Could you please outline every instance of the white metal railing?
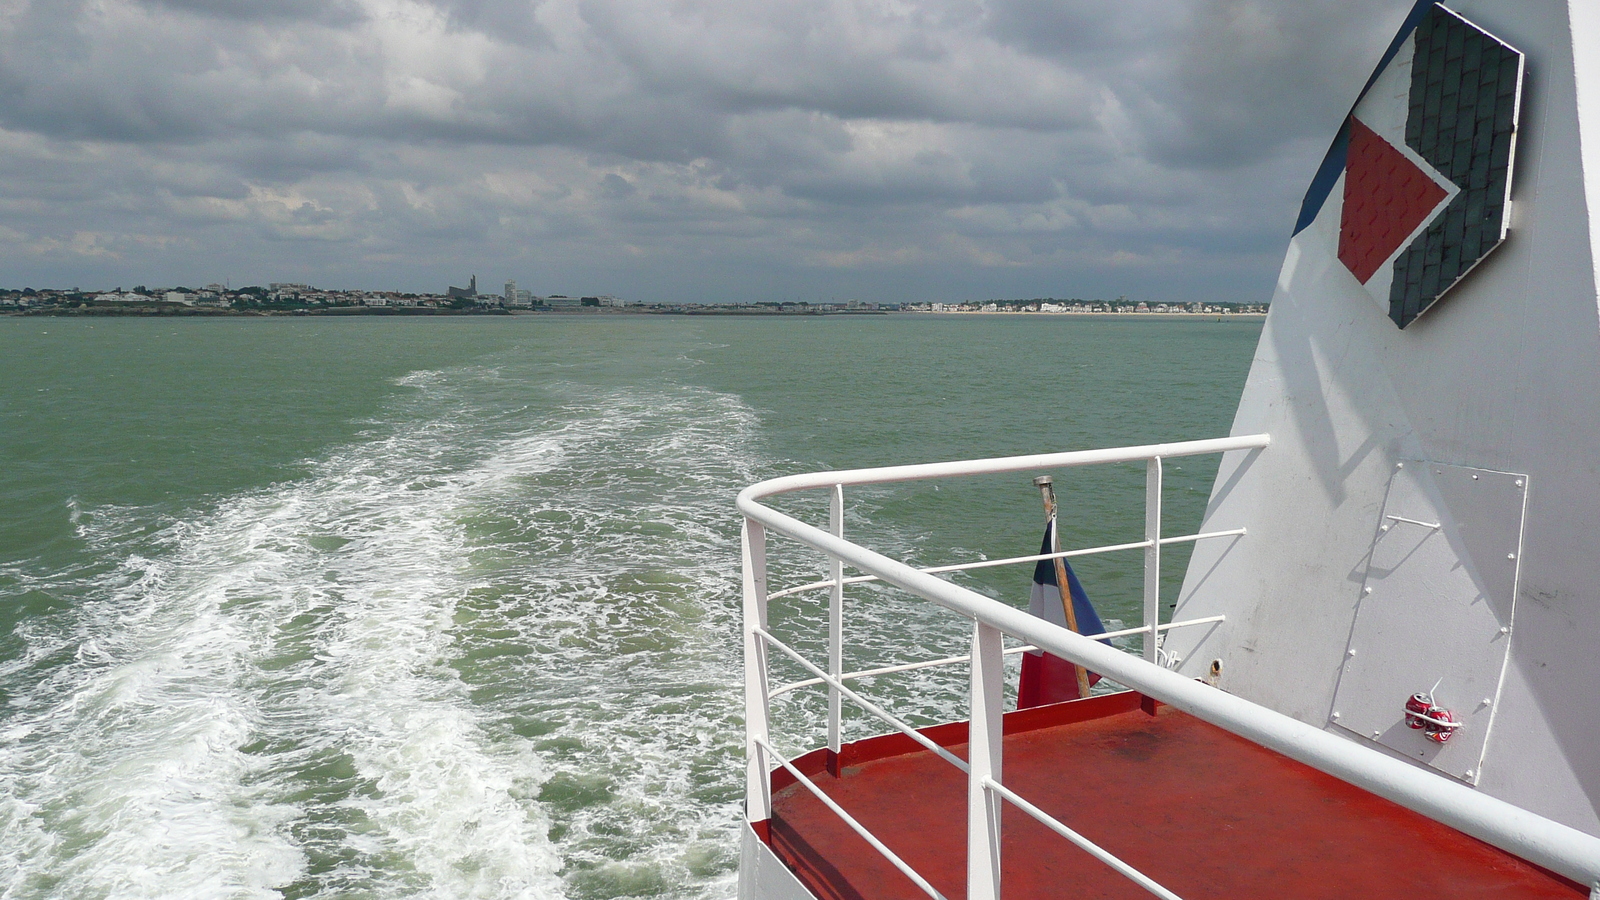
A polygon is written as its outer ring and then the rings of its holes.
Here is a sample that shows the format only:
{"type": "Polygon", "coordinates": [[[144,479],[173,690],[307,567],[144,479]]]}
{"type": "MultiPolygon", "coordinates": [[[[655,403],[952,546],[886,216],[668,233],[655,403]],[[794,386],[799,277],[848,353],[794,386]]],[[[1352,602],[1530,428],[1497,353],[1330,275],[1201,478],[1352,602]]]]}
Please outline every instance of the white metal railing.
{"type": "Polygon", "coordinates": [[[787,476],[753,485],[739,494],[738,507],[745,519],[742,537],[747,750],[747,819],[756,823],[771,818],[771,768],[782,766],[933,898],[941,895],[771,746],[769,698],[797,688],[826,685],[828,689],[828,748],[842,749],[842,702],[848,700],[961,769],[968,777],[968,898],[994,900],[999,897],[1001,800],[1009,802],[1157,896],[1176,896],[1003,786],[1001,728],[1005,654],[1039,648],[1268,748],[1386,798],[1564,876],[1592,886],[1600,899],[1600,839],[1544,818],[1181,675],[1157,663],[1158,634],[1173,628],[1222,622],[1220,615],[1183,622],[1159,623],[1160,547],[1179,542],[1245,536],[1243,528],[1163,539],[1161,535],[1162,459],[1237,451],[1259,452],[1271,442],[1266,434],[1212,440],[787,476]],[[916,569],[843,539],[843,488],[848,486],[1139,461],[1146,462],[1146,521],[1143,541],[1052,554],[916,569]],[[1133,549],[1144,550],[1143,626],[1087,638],[937,577],[937,573],[1133,549]],[[886,582],[973,620],[971,654],[850,672],[842,671],[844,586],[868,581],[886,582]],[[969,758],[964,762],[848,686],[846,682],[870,676],[970,662],[969,758]],[[829,592],[828,667],[825,671],[767,631],[767,601],[825,587],[829,592]],[[765,538],[769,530],[827,555],[829,579],[769,594],[765,538]],[[829,529],[809,525],[760,502],[771,496],[809,489],[830,490],[829,529]],[[768,647],[775,647],[815,677],[772,689],[768,683],[768,647]],[[1142,659],[1101,643],[1105,638],[1135,634],[1143,636],[1142,659]],[[1003,634],[1029,645],[1004,650],[1003,634]],[[846,565],[864,574],[845,578],[846,565]]]}

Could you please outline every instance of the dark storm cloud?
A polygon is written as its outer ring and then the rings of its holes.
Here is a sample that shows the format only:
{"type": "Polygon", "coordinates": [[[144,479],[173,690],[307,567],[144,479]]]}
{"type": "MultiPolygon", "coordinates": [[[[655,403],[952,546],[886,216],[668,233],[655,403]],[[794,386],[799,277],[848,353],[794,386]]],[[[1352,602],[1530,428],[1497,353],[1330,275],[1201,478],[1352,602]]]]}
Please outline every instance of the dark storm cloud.
{"type": "Polygon", "coordinates": [[[470,269],[546,291],[607,291],[651,299],[729,299],[784,283],[791,294],[868,293],[896,300],[962,290],[981,295],[1153,291],[1171,297],[1267,289],[1295,201],[1338,119],[1405,10],[1401,2],[966,0],[720,3],[709,0],[0,0],[0,250],[30,282],[191,282],[231,273],[244,278],[434,288],[470,269]]]}
{"type": "Polygon", "coordinates": [[[1160,158],[1181,165],[1227,166],[1273,154],[1291,140],[1314,134],[1326,140],[1352,103],[1377,56],[1392,37],[1409,5],[1363,0],[1336,3],[1285,3],[1256,0],[1209,0],[1196,7],[1169,80],[1157,83],[1153,95],[1162,109],[1171,111],[1173,128],[1154,131],[1160,158]]]}
{"type": "Polygon", "coordinates": [[[329,25],[351,25],[364,18],[360,6],[352,0],[145,0],[145,2],[178,10],[240,21],[252,22],[314,21],[329,25]]]}
{"type": "Polygon", "coordinates": [[[992,34],[1000,41],[1027,49],[1029,53],[1066,60],[1105,62],[1146,56],[1181,39],[1188,8],[1165,0],[1128,0],[1115,4],[1063,3],[1052,0],[998,0],[988,6],[988,24],[992,34]]]}

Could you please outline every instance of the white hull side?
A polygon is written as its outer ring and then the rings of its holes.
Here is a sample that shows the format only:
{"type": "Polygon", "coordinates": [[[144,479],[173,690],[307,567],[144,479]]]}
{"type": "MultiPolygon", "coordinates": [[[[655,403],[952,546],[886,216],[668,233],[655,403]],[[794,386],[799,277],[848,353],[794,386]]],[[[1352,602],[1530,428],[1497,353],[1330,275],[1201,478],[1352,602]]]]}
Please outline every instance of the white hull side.
{"type": "Polygon", "coordinates": [[[747,822],[741,828],[741,841],[738,895],[739,900],[816,900],[813,896],[755,833],[747,822]]]}

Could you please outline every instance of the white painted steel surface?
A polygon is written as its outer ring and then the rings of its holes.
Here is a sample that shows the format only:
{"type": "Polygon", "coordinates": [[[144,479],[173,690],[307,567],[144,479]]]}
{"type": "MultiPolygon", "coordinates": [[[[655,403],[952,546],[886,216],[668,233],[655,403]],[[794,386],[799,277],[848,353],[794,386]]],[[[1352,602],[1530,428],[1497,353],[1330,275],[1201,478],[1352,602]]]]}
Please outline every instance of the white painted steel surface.
{"type": "MultiPolygon", "coordinates": [[[[1060,467],[1242,450],[1258,452],[1271,441],[1266,435],[1256,434],[1224,439],[1142,447],[789,476],[754,485],[739,494],[738,507],[752,527],[770,529],[923,598],[1080,665],[1256,743],[1307,764],[1582,883],[1600,886],[1600,839],[1509,804],[1386,755],[1074,633],[839,538],[761,504],[763,498],[800,489],[1060,467]]],[[[988,691],[973,690],[974,715],[990,715],[988,691]]],[[[749,651],[750,641],[761,643],[756,631],[747,623],[747,659],[765,661],[749,651]]],[[[750,740],[755,766],[766,738],[750,740]]],[[[764,671],[758,679],[747,676],[747,685],[766,686],[764,671]]],[[[752,810],[759,806],[765,788],[752,795],[752,810]]],[[[752,719],[765,729],[765,710],[752,719]]]]}
{"type": "MultiPolygon", "coordinates": [[[[843,673],[843,620],[844,580],[842,560],[830,558],[829,646],[828,671],[837,680],[843,673]]],[[[828,748],[837,753],[840,749],[842,737],[842,696],[838,687],[830,686],[828,705],[828,748]]],[[[830,532],[837,537],[843,537],[844,513],[843,485],[835,484],[830,494],[830,532]]]]}
{"type": "Polygon", "coordinates": [[[1145,497],[1146,504],[1145,525],[1145,539],[1143,609],[1146,632],[1143,639],[1143,655],[1145,660],[1153,664],[1158,663],[1161,638],[1159,631],[1153,627],[1159,620],[1159,602],[1162,490],[1162,465],[1160,456],[1154,456],[1147,462],[1145,497]]]}
{"type": "Polygon", "coordinates": [[[765,643],[778,649],[802,667],[818,676],[821,681],[885,723],[965,773],[970,771],[970,765],[916,730],[911,726],[849,688],[833,676],[827,675],[796,651],[761,628],[757,634],[765,643]]]}
{"type": "MultiPolygon", "coordinates": [[[[969,662],[970,654],[842,673],[838,678],[841,682],[845,681],[969,662]]],[[[1170,622],[1157,625],[1158,632],[1166,632],[1174,629],[1225,622],[1223,615],[1197,619],[1170,622]]],[[[819,677],[789,683],[769,688],[768,698],[799,689],[828,683],[819,677]]],[[[1146,634],[1149,627],[1141,626],[1094,634],[1093,639],[1103,641],[1121,637],[1146,634]]],[[[1004,655],[1013,655],[1034,651],[1040,648],[1025,644],[1004,649],[1004,655]]]]}
{"type": "Polygon", "coordinates": [[[1511,644],[1527,476],[1409,459],[1396,464],[1379,524],[1376,528],[1356,616],[1335,696],[1335,724],[1468,783],[1475,783],[1492,730],[1493,714],[1511,644]],[[1446,743],[1436,743],[1405,724],[1402,708],[1406,697],[1425,691],[1451,712],[1460,726],[1446,743]]]}
{"type": "Polygon", "coordinates": [[[968,791],[967,900],[999,900],[1001,889],[1001,798],[987,786],[1000,782],[1003,774],[1003,707],[1005,674],[1002,655],[1003,635],[998,629],[979,621],[974,623],[971,658],[968,791]]]}
{"type": "MultiPolygon", "coordinates": [[[[1051,553],[953,564],[921,568],[920,571],[935,574],[995,567],[1047,560],[1064,559],[1135,549],[1144,549],[1150,546],[1148,539],[1141,541],[1051,553]]],[[[1216,538],[1245,535],[1248,530],[1240,528],[1214,532],[1204,532],[1188,535],[1164,537],[1159,540],[1161,547],[1216,538]]],[[[768,599],[772,600],[823,588],[832,588],[837,582],[831,575],[829,579],[803,584],[772,593],[768,599]]],[[[841,580],[843,585],[861,584],[879,581],[875,575],[845,577],[841,580]]]]}
{"type": "Polygon", "coordinates": [[[742,608],[745,692],[746,748],[746,822],[763,822],[771,818],[771,799],[768,761],[762,748],[769,739],[770,708],[768,687],[767,646],[760,636],[767,626],[767,571],[765,547],[765,530],[759,522],[747,517],[742,532],[742,608]]]}
{"type": "Polygon", "coordinates": [[[752,500],[800,490],[868,484],[879,484],[973,475],[1057,469],[1125,462],[1146,462],[1154,458],[1180,458],[1232,451],[1256,451],[1267,446],[1269,439],[1265,433],[1202,440],[1004,457],[798,474],[771,479],[745,489],[740,495],[741,510],[747,497],[752,500]]]}
{"type": "Polygon", "coordinates": [[[1528,55],[1509,237],[1435,307],[1401,331],[1336,258],[1340,221],[1330,208],[1290,242],[1234,424],[1234,434],[1271,432],[1275,439],[1270,455],[1227,454],[1222,461],[1202,530],[1249,527],[1249,540],[1196,547],[1174,617],[1225,614],[1229,621],[1210,633],[1169,635],[1167,649],[1183,657],[1182,674],[1203,678],[1211,658],[1222,659],[1224,689],[1321,728],[1335,710],[1337,680],[1358,608],[1364,562],[1395,462],[1418,458],[1530,476],[1512,641],[1477,782],[1479,791],[1600,836],[1600,661],[1600,433],[1600,299],[1595,286],[1600,243],[1592,212],[1600,207],[1600,3],[1586,0],[1461,0],[1449,6],[1528,55]]]}
{"type": "Polygon", "coordinates": [[[741,827],[739,878],[737,900],[817,900],[810,892],[782,862],[768,845],[756,833],[748,822],[741,827]]]}

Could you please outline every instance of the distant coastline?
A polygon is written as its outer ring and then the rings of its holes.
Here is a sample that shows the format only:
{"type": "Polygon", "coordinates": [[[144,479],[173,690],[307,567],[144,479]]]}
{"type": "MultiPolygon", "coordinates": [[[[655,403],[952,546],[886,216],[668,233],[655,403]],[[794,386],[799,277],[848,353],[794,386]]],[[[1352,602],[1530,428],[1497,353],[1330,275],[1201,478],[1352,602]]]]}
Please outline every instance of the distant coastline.
{"type": "Polygon", "coordinates": [[[130,291],[93,292],[76,289],[0,290],[0,315],[123,317],[182,316],[401,316],[580,315],[803,316],[834,315],[1078,315],[1171,317],[1265,315],[1265,304],[1188,302],[1171,304],[1131,301],[1121,296],[1112,301],[1046,298],[949,302],[884,303],[856,300],[713,303],[643,303],[607,295],[575,297],[557,294],[541,297],[507,284],[505,294],[477,294],[475,277],[470,288],[451,288],[446,295],[321,289],[301,284],[275,283],[266,288],[256,286],[234,289],[212,283],[203,289],[149,289],[141,285],[130,291]]]}
{"type": "Polygon", "coordinates": [[[781,311],[735,306],[723,307],[703,306],[690,309],[637,306],[626,308],[530,309],[481,308],[467,309],[415,307],[342,307],[321,309],[265,310],[173,307],[164,305],[159,307],[51,307],[24,309],[0,309],[0,317],[183,318],[256,318],[307,317],[330,318],[374,317],[511,317],[676,316],[790,318],[827,316],[952,317],[1014,316],[1180,320],[1207,319],[1265,319],[1265,311],[1161,312],[1004,310],[1000,311],[944,310],[825,310],[781,311]]]}

